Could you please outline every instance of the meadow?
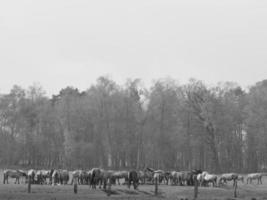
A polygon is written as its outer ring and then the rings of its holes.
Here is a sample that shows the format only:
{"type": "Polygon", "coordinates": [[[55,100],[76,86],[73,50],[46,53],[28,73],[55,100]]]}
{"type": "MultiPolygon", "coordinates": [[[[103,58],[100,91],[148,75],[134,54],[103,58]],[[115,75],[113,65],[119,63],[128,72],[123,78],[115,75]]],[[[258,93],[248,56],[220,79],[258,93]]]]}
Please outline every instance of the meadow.
{"type": "MultiPolygon", "coordinates": [[[[76,199],[80,200],[91,199],[133,199],[137,200],[142,199],[164,199],[168,200],[193,199],[193,193],[194,189],[193,187],[183,186],[159,185],[159,192],[156,197],[154,193],[154,185],[140,185],[138,189],[139,190],[129,189],[124,185],[120,185],[112,186],[111,193],[109,197],[106,192],[100,189],[93,190],[87,185],[78,185],[78,194],[74,194],[73,185],[58,185],[54,186],[48,185],[31,185],[31,193],[27,193],[27,184],[24,183],[20,184],[14,184],[14,180],[10,179],[8,184],[2,184],[3,177],[1,172],[0,179],[1,180],[0,187],[0,200],[37,200],[69,200],[76,199]]],[[[256,183],[247,185],[246,183],[238,183],[237,198],[233,198],[234,191],[230,183],[222,187],[199,187],[198,199],[203,200],[211,200],[218,199],[216,200],[231,199],[267,199],[267,178],[264,176],[262,185],[257,185],[256,183]]]]}

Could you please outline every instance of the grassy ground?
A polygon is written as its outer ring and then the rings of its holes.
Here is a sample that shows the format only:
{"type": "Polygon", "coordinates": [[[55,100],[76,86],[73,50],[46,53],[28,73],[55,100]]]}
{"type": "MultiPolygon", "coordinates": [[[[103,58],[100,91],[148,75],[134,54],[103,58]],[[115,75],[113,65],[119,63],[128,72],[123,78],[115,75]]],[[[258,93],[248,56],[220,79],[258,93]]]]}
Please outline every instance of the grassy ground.
{"type": "MultiPolygon", "coordinates": [[[[108,197],[106,193],[99,189],[93,190],[86,186],[78,186],[78,194],[74,194],[73,190],[73,186],[69,185],[64,186],[36,185],[32,185],[32,193],[28,194],[27,191],[27,184],[20,184],[18,185],[14,184],[14,180],[10,179],[10,184],[2,184],[2,173],[0,173],[0,200],[6,200],[4,199],[12,200],[16,199],[21,200],[33,200],[37,199],[44,200],[70,200],[77,199],[81,200],[86,199],[137,199],[135,200],[144,199],[157,199],[178,200],[187,198],[188,199],[193,199],[193,187],[170,186],[162,185],[159,186],[159,195],[157,196],[154,195],[154,185],[140,185],[138,190],[128,189],[125,185],[117,186],[112,186],[112,194],[108,197]]],[[[258,200],[259,199],[267,199],[267,179],[264,179],[262,185],[254,184],[250,185],[239,183],[238,188],[238,199],[250,199],[254,198],[258,200]]],[[[222,188],[203,187],[199,188],[199,199],[211,200],[216,199],[220,200],[225,199],[234,199],[233,194],[234,192],[232,187],[230,184],[222,188]]]]}

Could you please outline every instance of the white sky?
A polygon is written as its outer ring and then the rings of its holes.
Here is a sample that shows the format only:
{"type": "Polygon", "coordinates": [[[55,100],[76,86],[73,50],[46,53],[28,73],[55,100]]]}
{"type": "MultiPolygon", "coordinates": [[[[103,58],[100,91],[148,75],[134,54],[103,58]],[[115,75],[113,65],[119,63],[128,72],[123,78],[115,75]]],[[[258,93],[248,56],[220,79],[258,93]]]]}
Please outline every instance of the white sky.
{"type": "Polygon", "coordinates": [[[39,82],[49,94],[56,94],[60,89],[70,85],[83,90],[89,87],[100,75],[108,75],[119,84],[123,84],[127,78],[142,78],[147,86],[154,79],[170,76],[184,83],[191,77],[203,80],[210,85],[222,81],[235,81],[244,87],[267,78],[267,1],[263,0],[171,0],[60,0],[0,0],[0,93],[7,93],[15,83],[26,88],[35,82],[39,82]]]}

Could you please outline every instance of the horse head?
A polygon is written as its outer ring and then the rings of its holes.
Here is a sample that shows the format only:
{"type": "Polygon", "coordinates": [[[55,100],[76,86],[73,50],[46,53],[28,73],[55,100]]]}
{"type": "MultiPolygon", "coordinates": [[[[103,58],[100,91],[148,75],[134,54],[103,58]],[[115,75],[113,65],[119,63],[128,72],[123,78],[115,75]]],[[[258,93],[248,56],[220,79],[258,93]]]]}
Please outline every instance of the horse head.
{"type": "Polygon", "coordinates": [[[17,170],[20,175],[21,173],[21,176],[27,177],[27,173],[25,171],[21,170],[17,170]]]}
{"type": "Polygon", "coordinates": [[[148,171],[153,173],[155,170],[155,169],[147,167],[146,167],[144,171],[148,171]]]}

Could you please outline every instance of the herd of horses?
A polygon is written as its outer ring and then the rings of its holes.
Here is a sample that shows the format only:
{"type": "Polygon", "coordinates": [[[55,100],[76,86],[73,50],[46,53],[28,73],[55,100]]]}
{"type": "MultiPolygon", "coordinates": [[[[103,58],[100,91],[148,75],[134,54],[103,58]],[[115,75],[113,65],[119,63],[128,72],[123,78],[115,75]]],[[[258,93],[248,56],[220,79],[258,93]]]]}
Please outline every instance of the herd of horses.
{"type": "Polygon", "coordinates": [[[3,183],[8,185],[8,178],[15,178],[15,184],[20,184],[22,178],[26,184],[30,181],[31,184],[47,184],[56,185],[75,184],[88,185],[94,189],[98,186],[100,188],[106,189],[107,185],[117,184],[120,185],[120,181],[124,179],[123,184],[126,184],[130,188],[132,184],[134,189],[137,189],[138,185],[147,184],[164,184],[168,185],[191,186],[197,184],[200,186],[216,186],[220,187],[230,181],[234,184],[241,180],[244,183],[246,177],[246,184],[252,183],[255,179],[258,184],[262,184],[262,177],[266,175],[266,173],[257,173],[247,174],[246,176],[235,173],[227,173],[218,175],[216,174],[211,174],[206,171],[199,170],[183,171],[172,171],[156,170],[148,167],[143,170],[125,170],[121,171],[111,170],[106,170],[99,168],[93,168],[90,170],[78,170],[70,171],[61,169],[41,170],[23,170],[19,169],[15,170],[9,169],[5,169],[3,173],[3,183]]]}

